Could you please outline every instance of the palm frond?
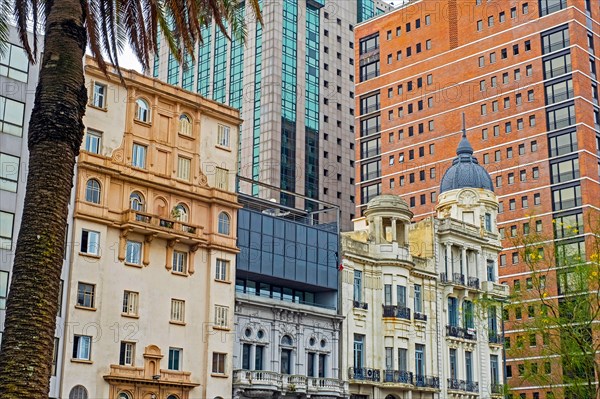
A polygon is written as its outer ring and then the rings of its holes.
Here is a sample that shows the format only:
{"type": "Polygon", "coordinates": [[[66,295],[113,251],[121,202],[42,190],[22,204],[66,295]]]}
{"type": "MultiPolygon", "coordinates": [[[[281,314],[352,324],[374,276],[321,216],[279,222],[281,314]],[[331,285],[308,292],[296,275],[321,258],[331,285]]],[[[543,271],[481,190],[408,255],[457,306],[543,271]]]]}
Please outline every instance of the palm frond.
{"type": "Polygon", "coordinates": [[[0,0],[0,57],[4,55],[8,49],[9,31],[9,19],[13,12],[10,0],[0,0]]]}

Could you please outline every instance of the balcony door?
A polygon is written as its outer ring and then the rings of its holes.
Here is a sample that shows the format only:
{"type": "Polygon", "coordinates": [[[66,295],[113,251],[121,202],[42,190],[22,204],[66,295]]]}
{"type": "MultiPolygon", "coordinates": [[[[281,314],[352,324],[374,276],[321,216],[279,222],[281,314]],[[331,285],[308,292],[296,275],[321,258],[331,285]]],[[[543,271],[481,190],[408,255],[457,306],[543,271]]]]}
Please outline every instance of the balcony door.
{"type": "Polygon", "coordinates": [[[450,377],[453,381],[457,379],[457,364],[456,353],[456,349],[449,349],[449,353],[450,373],[450,377]]]}
{"type": "Polygon", "coordinates": [[[465,354],[465,370],[467,384],[473,381],[473,375],[472,352],[466,351],[465,354]]]}
{"type": "Polygon", "coordinates": [[[490,355],[490,371],[491,385],[495,385],[499,384],[499,376],[498,359],[498,355],[490,355]]]}
{"type": "Polygon", "coordinates": [[[362,369],[364,366],[364,335],[356,334],[354,336],[354,369],[362,369]]]}
{"type": "Polygon", "coordinates": [[[420,344],[415,344],[415,372],[417,376],[423,377],[425,374],[425,346],[420,344]]]}
{"type": "Polygon", "coordinates": [[[450,326],[457,327],[458,325],[458,302],[457,298],[452,297],[448,297],[448,323],[450,326]]]}
{"type": "Polygon", "coordinates": [[[292,350],[290,349],[282,349],[281,352],[281,357],[280,361],[281,367],[281,374],[285,374],[287,375],[291,374],[291,366],[292,350]]]}

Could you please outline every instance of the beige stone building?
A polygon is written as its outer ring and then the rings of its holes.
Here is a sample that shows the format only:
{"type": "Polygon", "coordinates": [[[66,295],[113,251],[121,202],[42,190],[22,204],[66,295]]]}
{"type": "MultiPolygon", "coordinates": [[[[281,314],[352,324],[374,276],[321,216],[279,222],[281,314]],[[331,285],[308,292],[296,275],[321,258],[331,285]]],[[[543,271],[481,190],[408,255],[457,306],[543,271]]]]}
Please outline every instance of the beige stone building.
{"type": "Polygon", "coordinates": [[[233,342],[230,338],[233,321],[237,200],[235,192],[235,172],[237,164],[239,114],[236,110],[131,71],[124,71],[125,87],[113,72],[107,77],[88,59],[85,67],[89,99],[85,118],[86,132],[79,157],[74,185],[70,279],[67,285],[66,326],[63,339],[64,363],[60,397],[76,399],[100,398],[115,399],[166,399],[215,398],[231,392],[233,342]]]}

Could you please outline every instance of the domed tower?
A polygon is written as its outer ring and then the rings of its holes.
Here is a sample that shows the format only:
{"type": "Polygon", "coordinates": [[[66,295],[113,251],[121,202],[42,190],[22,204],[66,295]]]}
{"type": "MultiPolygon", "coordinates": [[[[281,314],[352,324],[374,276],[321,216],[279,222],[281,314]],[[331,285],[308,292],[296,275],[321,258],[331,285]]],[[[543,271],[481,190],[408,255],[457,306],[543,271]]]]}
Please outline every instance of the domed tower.
{"type": "Polygon", "coordinates": [[[376,244],[386,244],[396,243],[401,247],[406,247],[408,244],[408,228],[413,214],[410,210],[408,205],[403,199],[396,195],[379,195],[373,199],[368,203],[365,215],[369,229],[369,240],[376,244]]]}
{"type": "Polygon", "coordinates": [[[498,201],[493,189],[492,179],[488,173],[479,163],[477,159],[473,154],[473,149],[466,136],[465,122],[463,113],[463,133],[456,152],[457,155],[441,180],[440,191],[436,208],[438,218],[443,219],[450,218],[462,221],[477,226],[486,231],[496,233],[496,218],[498,210],[498,201]]]}

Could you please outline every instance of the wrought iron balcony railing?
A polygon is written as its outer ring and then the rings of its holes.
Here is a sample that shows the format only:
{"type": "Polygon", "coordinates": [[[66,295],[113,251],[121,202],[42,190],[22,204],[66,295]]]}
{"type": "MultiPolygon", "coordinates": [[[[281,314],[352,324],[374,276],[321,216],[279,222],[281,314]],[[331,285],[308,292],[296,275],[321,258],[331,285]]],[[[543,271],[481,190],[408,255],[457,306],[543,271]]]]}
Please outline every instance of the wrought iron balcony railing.
{"type": "Polygon", "coordinates": [[[413,315],[415,320],[423,321],[427,321],[427,315],[423,313],[419,312],[414,312],[413,315]]]}
{"type": "Polygon", "coordinates": [[[409,384],[413,384],[413,373],[408,371],[388,370],[384,370],[384,382],[400,383],[409,384]]]}
{"type": "Polygon", "coordinates": [[[467,286],[471,288],[478,289],[480,288],[480,282],[479,278],[475,277],[468,277],[467,286]]]}
{"type": "Polygon", "coordinates": [[[473,329],[466,329],[458,326],[448,325],[446,327],[447,336],[476,341],[477,337],[476,331],[473,329]]]}
{"type": "Polygon", "coordinates": [[[368,303],[357,301],[353,301],[353,307],[356,308],[363,309],[367,310],[368,308],[368,303]]]}
{"type": "Polygon", "coordinates": [[[455,379],[450,378],[446,381],[448,381],[448,390],[456,390],[468,392],[478,392],[479,388],[478,382],[455,379]]]}
{"type": "Polygon", "coordinates": [[[414,374],[414,384],[416,387],[425,388],[434,388],[439,389],[440,387],[439,377],[431,376],[420,375],[416,374],[415,376],[414,374]]]}
{"type": "Polygon", "coordinates": [[[504,343],[504,339],[502,335],[494,332],[490,332],[488,336],[489,337],[488,341],[489,343],[498,344],[502,344],[504,343]]]}
{"type": "Polygon", "coordinates": [[[405,307],[401,306],[387,305],[383,305],[383,317],[390,317],[409,320],[411,319],[411,312],[410,308],[405,307]]]}
{"type": "Polygon", "coordinates": [[[491,384],[491,393],[493,394],[502,395],[504,392],[504,386],[501,384],[491,384]]]}
{"type": "Polygon", "coordinates": [[[348,373],[348,378],[351,380],[358,380],[369,381],[380,382],[380,369],[364,368],[358,368],[350,367],[348,373]]]}

